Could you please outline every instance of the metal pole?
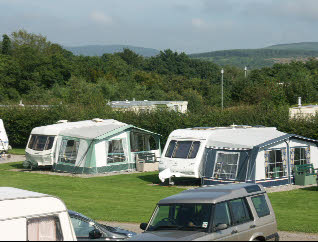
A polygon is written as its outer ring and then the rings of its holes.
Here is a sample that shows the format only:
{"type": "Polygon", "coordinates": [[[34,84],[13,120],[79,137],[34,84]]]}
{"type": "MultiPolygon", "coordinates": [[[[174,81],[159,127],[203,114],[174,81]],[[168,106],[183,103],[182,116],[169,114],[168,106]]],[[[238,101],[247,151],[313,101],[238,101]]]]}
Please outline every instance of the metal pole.
{"type": "Polygon", "coordinates": [[[223,77],[224,71],[222,67],[221,72],[221,105],[222,111],[224,106],[223,103],[223,77]]]}

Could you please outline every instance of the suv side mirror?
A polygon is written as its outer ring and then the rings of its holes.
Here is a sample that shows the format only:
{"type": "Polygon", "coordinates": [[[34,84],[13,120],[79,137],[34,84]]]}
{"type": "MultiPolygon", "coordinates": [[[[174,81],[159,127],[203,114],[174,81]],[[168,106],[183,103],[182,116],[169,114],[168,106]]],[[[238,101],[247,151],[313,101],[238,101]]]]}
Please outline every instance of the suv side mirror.
{"type": "Polygon", "coordinates": [[[146,229],[148,225],[147,223],[141,223],[140,225],[140,229],[145,230],[146,230],[146,229]]]}
{"type": "Polygon", "coordinates": [[[218,224],[215,228],[216,231],[224,230],[228,228],[228,225],[226,224],[218,224]]]}
{"type": "Polygon", "coordinates": [[[92,239],[98,239],[102,237],[102,234],[99,230],[95,229],[89,232],[89,238],[92,239]]]}

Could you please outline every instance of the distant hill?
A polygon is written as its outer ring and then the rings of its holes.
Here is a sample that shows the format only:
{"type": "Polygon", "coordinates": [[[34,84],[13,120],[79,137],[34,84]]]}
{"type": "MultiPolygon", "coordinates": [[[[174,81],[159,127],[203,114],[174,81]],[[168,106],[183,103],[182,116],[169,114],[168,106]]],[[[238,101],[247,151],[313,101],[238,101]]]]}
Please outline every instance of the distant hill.
{"type": "Polygon", "coordinates": [[[106,53],[108,53],[112,54],[116,52],[121,52],[124,50],[123,49],[127,48],[135,52],[136,53],[145,57],[149,57],[154,56],[160,53],[160,51],[155,49],[149,48],[138,47],[126,45],[85,45],[87,46],[82,46],[70,47],[64,46],[64,48],[70,51],[75,55],[94,56],[101,56],[106,53]]]}
{"type": "Polygon", "coordinates": [[[318,51],[318,42],[299,42],[301,43],[283,44],[274,45],[264,48],[267,49],[272,49],[289,50],[297,50],[314,51],[318,51]]]}
{"type": "Polygon", "coordinates": [[[276,63],[287,63],[293,61],[305,61],[313,57],[315,58],[318,57],[318,42],[302,42],[304,43],[284,44],[280,44],[258,49],[243,49],[225,50],[194,54],[191,54],[190,57],[202,59],[212,61],[218,64],[223,65],[234,65],[242,68],[247,65],[250,68],[260,68],[268,66],[271,66],[276,63]]]}

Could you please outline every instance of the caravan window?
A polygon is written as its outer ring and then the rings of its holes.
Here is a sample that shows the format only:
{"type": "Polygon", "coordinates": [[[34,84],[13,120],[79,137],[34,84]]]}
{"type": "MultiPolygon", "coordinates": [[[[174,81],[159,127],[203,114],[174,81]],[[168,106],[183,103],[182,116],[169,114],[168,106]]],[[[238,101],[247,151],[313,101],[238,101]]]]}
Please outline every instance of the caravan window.
{"type": "Polygon", "coordinates": [[[34,150],[39,151],[48,150],[52,149],[55,137],[55,136],[37,135],[32,135],[28,145],[28,148],[34,150]]]}
{"type": "Polygon", "coordinates": [[[190,141],[179,141],[177,144],[175,151],[173,155],[173,158],[187,158],[189,153],[189,151],[192,145],[192,142],[190,141]]]}
{"type": "Polygon", "coordinates": [[[219,179],[236,179],[238,169],[239,157],[239,153],[226,153],[218,152],[214,171],[214,178],[219,179]]]}
{"type": "Polygon", "coordinates": [[[150,135],[137,132],[131,132],[130,135],[131,151],[133,152],[150,151],[152,146],[152,148],[156,148],[156,144],[151,144],[150,140],[153,143],[154,143],[153,137],[152,139],[150,138],[153,136],[150,135]]]}
{"type": "Polygon", "coordinates": [[[294,165],[302,165],[307,164],[306,153],[306,148],[294,148],[294,165]]]}
{"type": "Polygon", "coordinates": [[[76,163],[76,161],[79,145],[80,142],[75,140],[63,140],[62,147],[62,148],[60,151],[60,153],[59,158],[60,162],[74,164],[76,163]]]}
{"type": "Polygon", "coordinates": [[[108,155],[107,162],[108,164],[111,163],[125,162],[126,161],[126,157],[125,157],[123,144],[122,139],[117,139],[119,140],[110,140],[108,143],[108,155]]]}
{"type": "Polygon", "coordinates": [[[270,150],[269,152],[269,156],[267,165],[266,170],[266,178],[277,178],[281,177],[286,176],[286,168],[283,163],[282,154],[282,150],[270,150]]]}
{"type": "Polygon", "coordinates": [[[27,222],[27,240],[30,241],[63,241],[62,231],[58,217],[52,216],[47,216],[49,217],[44,217],[28,219],[27,222]]]}
{"type": "Polygon", "coordinates": [[[175,146],[177,141],[173,140],[171,141],[170,142],[168,148],[165,155],[167,157],[171,157],[175,148],[175,146]]]}
{"type": "Polygon", "coordinates": [[[166,152],[165,157],[176,158],[192,159],[196,157],[198,151],[200,146],[200,142],[198,141],[178,141],[172,140],[170,142],[166,152]]]}

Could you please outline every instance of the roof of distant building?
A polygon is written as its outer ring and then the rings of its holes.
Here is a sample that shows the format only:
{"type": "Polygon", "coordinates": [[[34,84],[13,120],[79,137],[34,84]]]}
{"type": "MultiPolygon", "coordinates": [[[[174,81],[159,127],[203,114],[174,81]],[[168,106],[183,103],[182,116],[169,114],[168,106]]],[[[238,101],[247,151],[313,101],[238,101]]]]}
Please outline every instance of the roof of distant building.
{"type": "Polygon", "coordinates": [[[140,106],[144,106],[161,105],[174,105],[181,104],[186,105],[189,103],[186,101],[151,101],[145,100],[143,101],[113,101],[108,103],[108,105],[115,107],[123,107],[140,106]]]}

